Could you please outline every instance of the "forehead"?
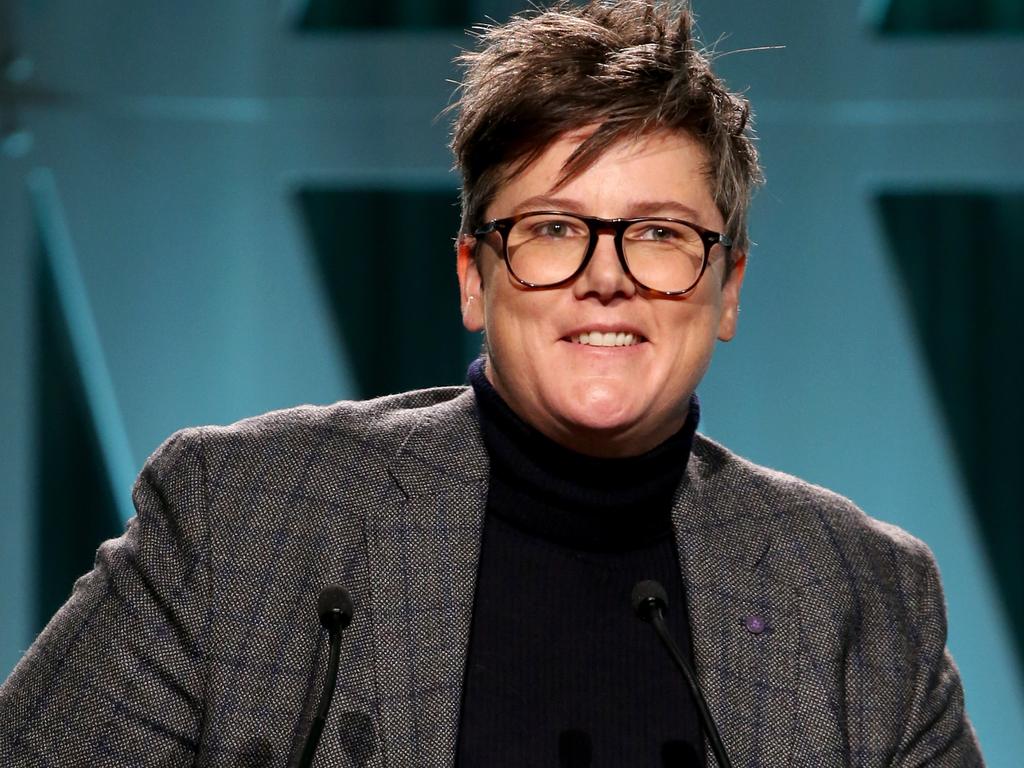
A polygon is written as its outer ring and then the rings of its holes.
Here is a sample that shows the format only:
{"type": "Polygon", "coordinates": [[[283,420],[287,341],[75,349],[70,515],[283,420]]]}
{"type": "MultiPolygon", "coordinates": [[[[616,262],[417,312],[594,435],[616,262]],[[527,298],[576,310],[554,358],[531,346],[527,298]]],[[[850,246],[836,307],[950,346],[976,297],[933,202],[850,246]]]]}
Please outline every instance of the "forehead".
{"type": "Polygon", "coordinates": [[[579,212],[611,218],[647,214],[635,212],[642,207],[646,213],[662,201],[668,207],[683,206],[692,210],[707,227],[720,224],[712,193],[706,151],[689,133],[664,130],[618,140],[601,152],[592,163],[566,179],[566,164],[577,147],[592,133],[591,129],[564,133],[550,144],[530,163],[516,173],[509,173],[498,186],[487,211],[487,218],[498,218],[531,209],[554,208],[579,212]]]}

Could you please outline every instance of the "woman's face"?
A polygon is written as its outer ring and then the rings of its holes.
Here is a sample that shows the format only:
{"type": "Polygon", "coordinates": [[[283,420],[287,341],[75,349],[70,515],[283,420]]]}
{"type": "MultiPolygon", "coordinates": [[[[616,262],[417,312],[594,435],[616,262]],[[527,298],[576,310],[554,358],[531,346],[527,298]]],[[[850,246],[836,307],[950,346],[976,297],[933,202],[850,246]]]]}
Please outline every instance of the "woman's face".
{"type": "MultiPolygon", "coordinates": [[[[601,456],[633,456],[651,449],[678,430],[685,421],[689,399],[707,369],[716,339],[729,340],[734,334],[745,261],[741,254],[726,280],[726,252],[716,245],[701,283],[685,297],[664,297],[640,291],[620,266],[612,235],[601,235],[588,267],[570,284],[550,289],[525,289],[506,272],[496,234],[481,240],[474,260],[471,240],[460,243],[458,261],[464,324],[471,331],[485,330],[489,352],[486,374],[499,394],[520,417],[560,444],[586,454],[601,456]],[[613,347],[594,334],[624,334],[613,347]]],[[[580,131],[560,137],[528,168],[501,188],[486,212],[486,221],[528,211],[555,210],[607,218],[658,216],[683,219],[720,232],[725,226],[708,186],[705,152],[687,133],[658,132],[636,141],[624,140],[610,147],[590,168],[559,188],[557,183],[564,161],[588,134],[580,131]]]]}

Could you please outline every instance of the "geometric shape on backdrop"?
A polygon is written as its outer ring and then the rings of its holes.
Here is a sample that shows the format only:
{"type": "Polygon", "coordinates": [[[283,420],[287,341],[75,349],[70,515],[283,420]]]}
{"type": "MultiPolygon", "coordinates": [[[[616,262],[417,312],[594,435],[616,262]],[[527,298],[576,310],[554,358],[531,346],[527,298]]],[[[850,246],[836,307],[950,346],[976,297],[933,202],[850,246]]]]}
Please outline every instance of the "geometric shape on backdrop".
{"type": "Polygon", "coordinates": [[[91,569],[99,542],[120,535],[124,527],[101,448],[95,417],[89,407],[82,374],[77,365],[65,310],[62,306],[51,266],[54,260],[45,256],[40,245],[36,292],[35,430],[36,468],[35,560],[37,592],[34,609],[35,631],[39,631],[69,596],[75,579],[91,569]]]}
{"type": "Polygon", "coordinates": [[[1024,193],[889,191],[878,196],[879,210],[889,244],[889,253],[895,262],[959,466],[1013,632],[1019,657],[1024,661],[1024,522],[1020,511],[1024,490],[1024,410],[1020,404],[1024,390],[1024,323],[1021,319],[1021,291],[1024,284],[1024,249],[1020,237],[1020,224],[1024,219],[1024,193]]]}
{"type": "Polygon", "coordinates": [[[1024,3],[1018,0],[916,0],[885,0],[877,29],[882,33],[899,35],[946,34],[1001,34],[1019,34],[1024,32],[1024,3]]]}
{"type": "Polygon", "coordinates": [[[354,2],[350,0],[307,0],[303,9],[297,15],[296,29],[300,32],[337,32],[347,30],[406,30],[444,28],[462,29],[473,23],[469,0],[378,0],[371,2],[354,2]]]}
{"type": "Polygon", "coordinates": [[[296,197],[322,280],[361,397],[371,397],[426,387],[465,382],[467,365],[473,354],[467,354],[466,336],[461,323],[453,241],[460,221],[455,190],[441,190],[307,186],[297,190],[296,197]]]}

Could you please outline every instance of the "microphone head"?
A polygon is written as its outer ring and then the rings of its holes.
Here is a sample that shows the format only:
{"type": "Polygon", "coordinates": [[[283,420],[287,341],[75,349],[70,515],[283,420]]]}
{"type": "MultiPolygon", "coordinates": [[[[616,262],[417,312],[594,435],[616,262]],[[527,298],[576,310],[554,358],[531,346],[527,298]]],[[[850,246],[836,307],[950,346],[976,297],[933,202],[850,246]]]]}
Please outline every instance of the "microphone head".
{"type": "Polygon", "coordinates": [[[664,588],[657,580],[642,580],[635,585],[631,594],[631,603],[635,612],[644,620],[651,620],[655,612],[662,613],[667,609],[668,603],[667,593],[664,588]]]}
{"type": "Polygon", "coordinates": [[[328,584],[320,591],[317,602],[318,615],[323,626],[329,630],[336,626],[339,630],[346,628],[351,621],[354,610],[352,599],[346,588],[339,584],[328,584]]]}

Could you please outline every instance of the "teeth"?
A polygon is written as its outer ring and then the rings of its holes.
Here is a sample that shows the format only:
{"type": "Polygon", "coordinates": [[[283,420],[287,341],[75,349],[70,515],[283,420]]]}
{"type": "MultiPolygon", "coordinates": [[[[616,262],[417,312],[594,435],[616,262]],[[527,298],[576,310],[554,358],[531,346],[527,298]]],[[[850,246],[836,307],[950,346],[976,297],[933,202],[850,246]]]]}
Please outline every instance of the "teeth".
{"type": "Polygon", "coordinates": [[[614,346],[630,346],[639,343],[638,337],[631,333],[616,332],[601,333],[603,332],[592,331],[594,332],[585,332],[577,336],[573,336],[571,340],[576,343],[584,345],[609,347],[614,346]]]}

